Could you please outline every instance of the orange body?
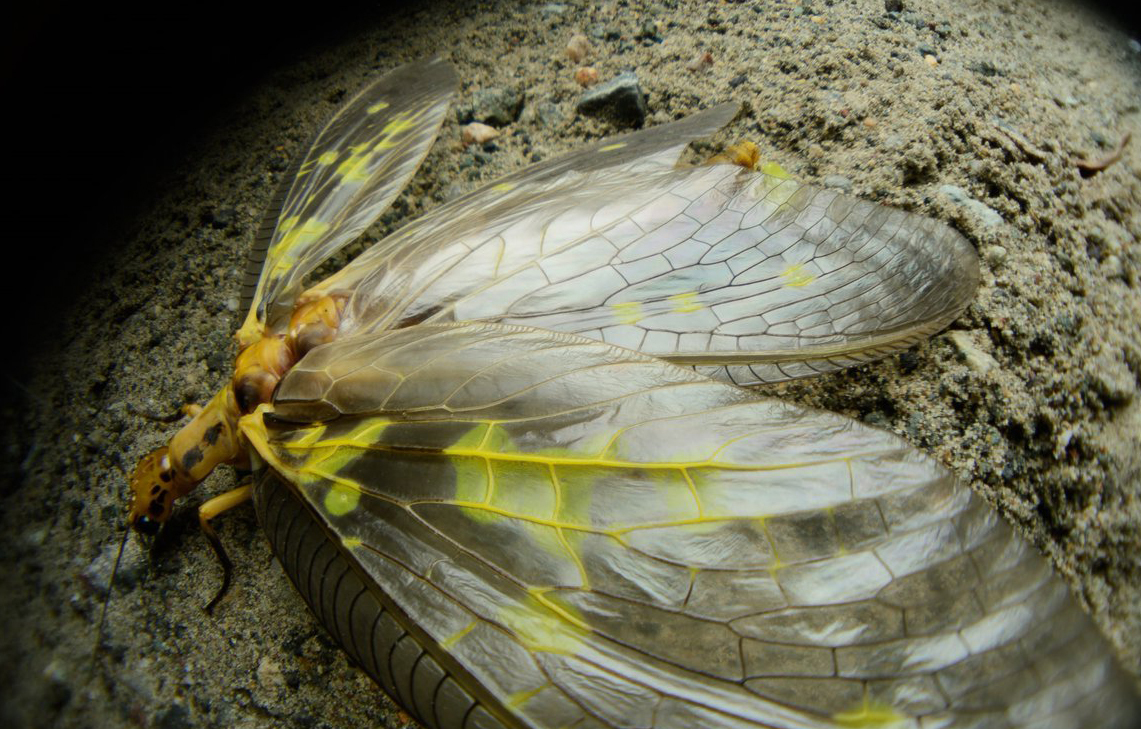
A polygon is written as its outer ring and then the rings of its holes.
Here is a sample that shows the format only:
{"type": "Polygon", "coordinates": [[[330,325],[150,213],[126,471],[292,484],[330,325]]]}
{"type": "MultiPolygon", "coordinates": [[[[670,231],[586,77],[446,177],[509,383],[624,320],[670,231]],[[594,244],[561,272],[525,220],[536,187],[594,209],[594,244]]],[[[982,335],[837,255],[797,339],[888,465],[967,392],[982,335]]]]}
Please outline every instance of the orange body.
{"type": "Polygon", "coordinates": [[[294,311],[285,334],[267,333],[242,349],[237,358],[232,379],[173,436],[168,445],[157,449],[140,460],[131,479],[132,499],[129,521],[133,529],[152,534],[170,517],[174,501],[188,493],[219,464],[248,465],[247,449],[238,425],[239,418],[271,399],[278,383],[288,370],[311,349],[336,338],[344,303],[342,297],[326,296],[306,302],[304,295],[294,311]]]}

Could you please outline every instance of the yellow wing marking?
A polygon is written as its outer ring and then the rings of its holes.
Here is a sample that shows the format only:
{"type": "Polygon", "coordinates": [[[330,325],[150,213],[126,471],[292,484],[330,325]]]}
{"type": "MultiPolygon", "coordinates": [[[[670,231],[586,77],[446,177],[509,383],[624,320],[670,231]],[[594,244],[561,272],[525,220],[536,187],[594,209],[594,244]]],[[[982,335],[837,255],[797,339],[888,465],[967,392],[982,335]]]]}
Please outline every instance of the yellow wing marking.
{"type": "Polygon", "coordinates": [[[493,186],[492,189],[498,192],[504,193],[509,192],[514,189],[517,185],[514,183],[506,182],[502,182],[493,186]]]}
{"type": "Polygon", "coordinates": [[[496,616],[529,650],[568,655],[577,655],[584,644],[582,633],[589,632],[589,627],[571,606],[559,605],[547,598],[543,589],[531,589],[526,603],[501,607],[496,616]]]}
{"type": "Polygon", "coordinates": [[[297,226],[296,216],[282,221],[281,230],[285,231],[283,236],[273,247],[273,255],[279,259],[274,262],[273,273],[285,274],[296,265],[298,251],[305,249],[318,240],[330,227],[329,223],[313,218],[309,219],[297,226]]]}
{"type": "Polygon", "coordinates": [[[479,621],[472,621],[466,626],[452,635],[439,642],[442,649],[449,651],[457,644],[479,624],[479,621]]]}
{"type": "Polygon", "coordinates": [[[338,151],[331,150],[322,154],[317,160],[318,164],[325,166],[333,164],[338,159],[338,151]]]}
{"type": "Polygon", "coordinates": [[[698,299],[698,293],[693,291],[676,294],[668,297],[673,312],[680,313],[689,313],[698,311],[704,308],[698,299]]]}
{"type": "Polygon", "coordinates": [[[385,101],[378,101],[372,105],[367,108],[366,113],[371,115],[379,112],[389,107],[391,105],[385,101]]]}
{"type": "MultiPolygon", "coordinates": [[[[589,580],[586,570],[579,553],[570,543],[562,527],[556,527],[555,531],[558,542],[573,561],[579,574],[582,589],[589,589],[589,580]]],[[[555,465],[552,461],[548,466],[548,472],[554,491],[554,507],[551,515],[556,518],[562,513],[563,495],[562,482],[557,474],[555,465]]]]}
{"type": "Polygon", "coordinates": [[[531,699],[548,687],[544,684],[536,688],[528,690],[516,692],[508,696],[505,701],[506,705],[515,709],[519,709],[531,699]]]}
{"type": "Polygon", "coordinates": [[[619,142],[601,147],[597,150],[600,152],[607,152],[617,150],[627,146],[627,142],[619,142]]]}
{"type": "Polygon", "coordinates": [[[778,163],[771,161],[766,161],[761,165],[760,170],[763,173],[784,180],[792,179],[792,175],[782,168],[778,163]]]}
{"type": "Polygon", "coordinates": [[[361,493],[359,489],[342,483],[335,483],[325,495],[323,502],[326,511],[333,516],[343,516],[355,510],[359,504],[361,493]]]}
{"type": "Polygon", "coordinates": [[[899,723],[908,721],[908,717],[887,704],[870,699],[866,695],[859,705],[851,709],[834,714],[833,719],[843,726],[861,729],[886,729],[899,723]]]}
{"type": "Polygon", "coordinates": [[[802,264],[796,263],[787,267],[780,275],[784,279],[787,286],[798,287],[803,287],[813,282],[816,278],[816,276],[807,271],[802,264]]]}
{"type": "MultiPolygon", "coordinates": [[[[450,502],[477,522],[505,518],[529,522],[534,528],[530,533],[539,548],[571,556],[585,580],[585,572],[573,543],[579,535],[588,533],[606,536],[626,544],[626,535],[635,531],[671,527],[709,529],[720,523],[741,520],[742,514],[707,515],[701,496],[705,484],[701,471],[774,471],[803,467],[810,463],[742,464],[713,460],[732,440],[707,459],[669,462],[635,462],[607,455],[614,450],[619,434],[615,434],[597,454],[580,456],[566,453],[523,453],[515,450],[505,430],[495,421],[474,421],[471,430],[441,453],[450,457],[457,475],[455,500],[450,502]],[[680,489],[665,489],[668,499],[687,494],[687,502],[678,502],[676,512],[694,515],[603,529],[589,522],[590,469],[597,469],[601,478],[607,470],[637,469],[652,477],[655,472],[676,474],[680,489]],[[520,498],[521,493],[500,483],[505,476],[519,478],[537,473],[536,468],[546,472],[541,478],[551,484],[553,498],[539,505],[520,498]]],[[[292,441],[269,444],[261,417],[270,407],[264,404],[241,420],[243,432],[256,451],[276,470],[292,477],[296,483],[331,482],[326,510],[348,509],[355,495],[359,498],[360,485],[336,475],[342,466],[357,456],[357,449],[387,450],[377,439],[390,421],[370,418],[351,434],[323,439],[324,428],[316,425],[292,441]],[[295,452],[300,457],[288,464],[278,453],[295,452]]],[[[850,456],[811,462],[850,462],[850,456]]],[[[764,528],[764,514],[754,514],[764,528]]],[[[782,566],[778,557],[772,569],[782,566]]]]}
{"type": "Polygon", "coordinates": [[[623,324],[632,325],[637,324],[643,317],[641,302],[620,302],[611,305],[616,319],[623,324]]]}

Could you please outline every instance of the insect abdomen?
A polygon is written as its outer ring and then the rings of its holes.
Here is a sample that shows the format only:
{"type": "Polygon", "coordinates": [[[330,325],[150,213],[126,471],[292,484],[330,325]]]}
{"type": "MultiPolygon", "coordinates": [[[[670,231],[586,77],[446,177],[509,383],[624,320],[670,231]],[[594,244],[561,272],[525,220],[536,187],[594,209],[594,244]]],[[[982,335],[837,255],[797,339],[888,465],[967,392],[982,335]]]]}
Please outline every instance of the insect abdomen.
{"type": "Polygon", "coordinates": [[[412,622],[396,610],[375,588],[370,589],[297,497],[273,473],[266,472],[255,490],[255,507],[272,549],[299,593],[329,633],[367,674],[419,722],[433,729],[509,729],[517,725],[500,721],[494,714],[501,712],[490,701],[477,698],[463,684],[471,685],[471,678],[457,680],[457,671],[444,668],[427,646],[433,642],[419,633],[412,622]]]}

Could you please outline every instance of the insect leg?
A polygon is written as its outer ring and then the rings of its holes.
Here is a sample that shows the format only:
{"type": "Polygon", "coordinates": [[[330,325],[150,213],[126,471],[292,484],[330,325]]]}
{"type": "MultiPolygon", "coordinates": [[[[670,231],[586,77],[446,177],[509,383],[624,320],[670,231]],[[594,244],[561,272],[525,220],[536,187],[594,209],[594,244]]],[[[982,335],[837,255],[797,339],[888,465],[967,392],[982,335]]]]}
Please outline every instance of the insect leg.
{"type": "Polygon", "coordinates": [[[223,567],[223,581],[221,587],[205,608],[206,612],[210,613],[229,588],[231,581],[233,565],[210,521],[222,513],[251,500],[254,485],[248,481],[241,486],[208,500],[199,507],[198,511],[201,528],[223,567]]]}

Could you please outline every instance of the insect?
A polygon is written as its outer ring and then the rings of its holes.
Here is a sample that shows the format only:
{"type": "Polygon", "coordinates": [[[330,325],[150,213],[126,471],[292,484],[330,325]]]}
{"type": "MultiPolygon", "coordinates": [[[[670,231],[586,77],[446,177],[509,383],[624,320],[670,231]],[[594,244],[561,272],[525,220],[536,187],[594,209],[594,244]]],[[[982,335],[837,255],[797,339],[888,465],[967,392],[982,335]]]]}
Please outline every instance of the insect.
{"type": "Polygon", "coordinates": [[[163,447],[141,461],[132,480],[131,526],[154,534],[179,499],[222,462],[254,467],[254,481],[206,502],[199,512],[205,533],[223,554],[208,522],[220,512],[251,499],[277,557],[324,627],[391,697],[429,728],[590,727],[1085,726],[1129,726],[1138,714],[1137,696],[1100,635],[1041,558],[951,474],[897,437],[845,418],[757,396],[739,386],[830,371],[903,349],[948,325],[970,301],[979,275],[974,251],[960,235],[941,223],[733,164],[675,167],[684,145],[725,125],[737,111],[726,105],[537,164],[444,205],[375,245],[337,273],[306,289],[304,277],[376,219],[416,169],[432,143],[457,85],[451,67],[439,60],[402,66],[356,95],[320,130],[269,214],[253,256],[234,378],[163,447]]]}

